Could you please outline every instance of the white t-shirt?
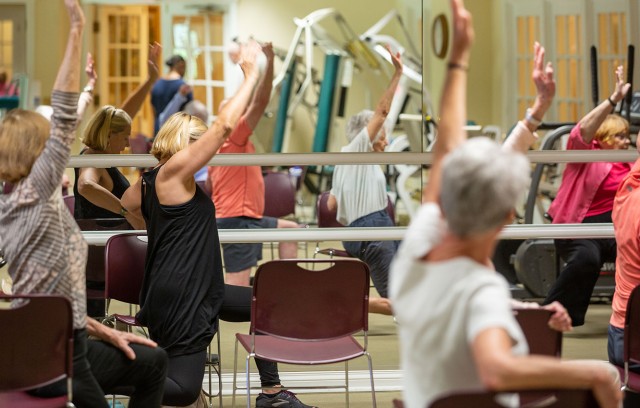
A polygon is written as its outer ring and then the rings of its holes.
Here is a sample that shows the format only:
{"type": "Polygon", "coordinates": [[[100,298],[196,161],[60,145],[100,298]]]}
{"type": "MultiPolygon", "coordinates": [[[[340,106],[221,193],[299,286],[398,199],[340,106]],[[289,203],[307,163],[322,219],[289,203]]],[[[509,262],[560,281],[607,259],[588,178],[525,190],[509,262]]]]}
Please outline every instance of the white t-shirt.
{"type": "MultiPolygon", "coordinates": [[[[348,225],[359,218],[377,211],[386,209],[388,200],[386,190],[386,180],[383,172],[379,165],[337,165],[334,170],[331,194],[336,197],[337,205],[337,220],[344,225],[348,225]]],[[[341,152],[372,152],[372,145],[366,126],[350,143],[342,148],[341,152]]]]}
{"type": "Polygon", "coordinates": [[[528,355],[528,347],[523,334],[513,315],[510,302],[511,298],[506,280],[493,270],[466,257],[461,257],[439,262],[425,262],[420,259],[442,240],[447,228],[437,204],[429,203],[422,206],[409,227],[392,265],[390,273],[390,296],[398,323],[404,390],[404,403],[407,408],[424,408],[440,395],[455,391],[484,389],[475,367],[471,347],[476,336],[483,330],[496,327],[505,329],[514,341],[513,353],[517,355],[528,355]]]}

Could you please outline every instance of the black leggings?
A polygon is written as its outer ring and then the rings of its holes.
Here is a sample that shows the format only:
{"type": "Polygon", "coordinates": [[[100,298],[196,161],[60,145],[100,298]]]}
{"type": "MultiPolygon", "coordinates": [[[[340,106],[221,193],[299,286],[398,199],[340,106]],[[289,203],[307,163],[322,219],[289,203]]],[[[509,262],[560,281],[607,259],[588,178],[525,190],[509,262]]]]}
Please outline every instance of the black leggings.
{"type": "MultiPolygon", "coordinates": [[[[252,288],[243,286],[225,285],[225,294],[219,315],[219,319],[228,322],[246,322],[250,321],[251,315],[251,310],[252,288]]],[[[277,363],[272,362],[259,359],[255,359],[256,366],[259,372],[262,387],[268,387],[280,385],[277,363]]]]}
{"type": "MultiPolygon", "coordinates": [[[[206,350],[192,354],[169,357],[168,371],[164,389],[163,405],[186,406],[196,401],[201,389],[206,359],[206,350]]],[[[225,294],[218,319],[229,322],[250,322],[251,312],[252,287],[225,285],[225,294]]],[[[277,364],[266,360],[255,359],[256,366],[259,372],[262,386],[268,387],[280,384],[277,364]]]]}
{"type": "Polygon", "coordinates": [[[163,405],[185,406],[194,403],[199,395],[201,390],[206,358],[206,350],[192,354],[169,357],[169,361],[167,375],[164,387],[164,395],[162,401],[163,405]]]}

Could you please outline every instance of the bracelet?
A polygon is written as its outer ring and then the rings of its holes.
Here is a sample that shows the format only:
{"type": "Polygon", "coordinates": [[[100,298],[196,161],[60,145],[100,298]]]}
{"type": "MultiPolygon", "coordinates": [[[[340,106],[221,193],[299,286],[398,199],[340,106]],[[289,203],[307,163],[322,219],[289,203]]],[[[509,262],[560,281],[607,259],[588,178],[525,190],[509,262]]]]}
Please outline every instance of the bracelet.
{"type": "Polygon", "coordinates": [[[120,216],[125,217],[128,212],[128,211],[125,207],[121,206],[120,213],[119,211],[120,216]]]}
{"type": "Polygon", "coordinates": [[[607,100],[611,105],[613,109],[614,108],[615,109],[617,105],[611,98],[612,97],[608,97],[607,100]]]}
{"type": "Polygon", "coordinates": [[[83,88],[83,92],[85,92],[92,93],[94,89],[92,86],[88,85],[83,88]]]}
{"type": "Polygon", "coordinates": [[[542,123],[542,121],[536,118],[532,115],[532,111],[531,108],[528,108],[525,113],[525,120],[534,126],[539,127],[542,123]]]}
{"type": "Polygon", "coordinates": [[[447,69],[451,70],[454,69],[458,69],[466,72],[467,70],[468,72],[468,66],[461,64],[453,62],[449,62],[447,65],[447,69]]]}

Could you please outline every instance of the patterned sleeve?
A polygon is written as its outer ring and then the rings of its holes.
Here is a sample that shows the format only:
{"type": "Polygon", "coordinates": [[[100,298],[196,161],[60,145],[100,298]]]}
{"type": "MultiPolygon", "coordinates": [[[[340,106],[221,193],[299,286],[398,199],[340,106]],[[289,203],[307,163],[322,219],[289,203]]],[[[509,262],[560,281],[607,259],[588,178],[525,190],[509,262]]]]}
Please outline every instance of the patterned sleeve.
{"type": "Polygon", "coordinates": [[[63,92],[54,90],[52,94],[52,102],[53,114],[51,120],[50,136],[41,154],[35,161],[29,176],[31,182],[41,199],[48,199],[57,187],[59,188],[63,172],[68,162],[71,144],[75,141],[75,131],[77,124],[77,111],[78,93],[63,92]]]}

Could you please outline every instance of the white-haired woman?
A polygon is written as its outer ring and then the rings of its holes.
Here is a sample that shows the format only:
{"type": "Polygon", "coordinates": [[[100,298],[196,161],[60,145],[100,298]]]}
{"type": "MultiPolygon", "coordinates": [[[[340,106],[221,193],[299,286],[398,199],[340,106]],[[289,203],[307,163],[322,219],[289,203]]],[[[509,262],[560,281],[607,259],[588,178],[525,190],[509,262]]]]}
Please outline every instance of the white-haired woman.
{"type": "Polygon", "coordinates": [[[465,132],[467,71],[473,32],[470,15],[460,0],[452,0],[453,16],[453,45],[442,95],[440,110],[442,115],[430,178],[423,197],[424,204],[412,221],[392,266],[390,292],[398,322],[404,378],[404,397],[407,408],[423,408],[443,394],[454,391],[487,389],[499,391],[535,388],[591,388],[602,407],[617,407],[621,397],[615,370],[601,362],[563,362],[552,357],[529,356],[526,340],[512,314],[510,293],[505,279],[492,268],[490,259],[504,224],[510,223],[514,216],[514,207],[526,188],[530,170],[527,158],[510,148],[527,146],[515,140],[527,137],[527,123],[521,124],[516,138],[505,149],[482,137],[465,143],[465,132]]]}
{"type": "MultiPolygon", "coordinates": [[[[389,227],[394,225],[386,210],[388,203],[385,175],[379,165],[338,165],[334,170],[331,193],[327,205],[330,210],[337,209],[337,221],[350,227],[389,227]]],[[[395,54],[388,48],[395,70],[388,86],[378,102],[375,111],[364,110],[351,117],[347,124],[346,133],[349,144],[342,148],[341,152],[383,152],[388,143],[384,126],[396,88],[402,75],[403,65],[399,53],[395,54]]],[[[381,298],[371,298],[369,312],[391,314],[391,306],[387,298],[389,266],[398,248],[399,241],[344,241],[343,246],[349,254],[362,260],[369,266],[373,283],[381,298]]]]}

